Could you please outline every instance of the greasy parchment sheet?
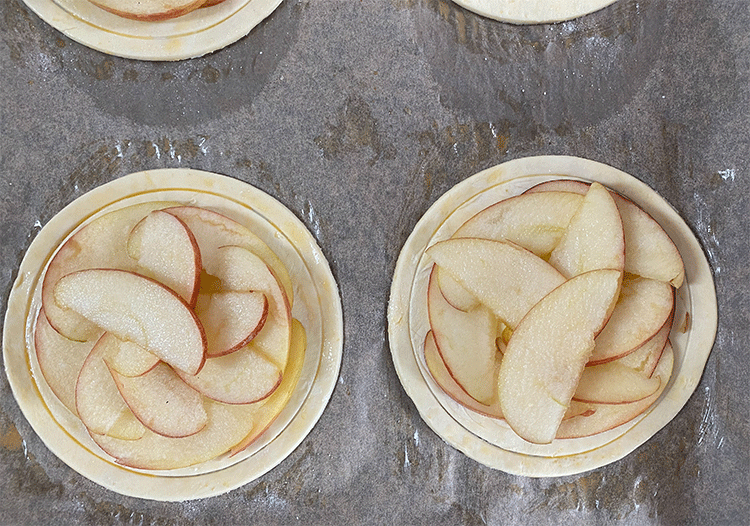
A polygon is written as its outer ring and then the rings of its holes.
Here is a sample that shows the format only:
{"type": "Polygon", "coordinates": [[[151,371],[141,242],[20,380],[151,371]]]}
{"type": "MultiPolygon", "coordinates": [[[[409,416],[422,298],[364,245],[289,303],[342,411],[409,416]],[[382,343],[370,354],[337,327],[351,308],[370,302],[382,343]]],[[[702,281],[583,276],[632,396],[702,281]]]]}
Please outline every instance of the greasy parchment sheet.
{"type": "Polygon", "coordinates": [[[313,234],[330,263],[343,299],[345,342],[340,378],[321,420],[290,456],[261,478],[219,497],[171,504],[121,496],[84,479],[49,452],[21,414],[4,375],[0,379],[0,524],[217,524],[240,523],[285,524],[558,524],[568,520],[580,524],[742,524],[750,514],[750,401],[748,276],[750,79],[750,13],[744,3],[621,0],[584,18],[553,25],[512,26],[478,16],[450,2],[433,0],[286,0],[245,38],[206,57],[179,62],[142,62],[112,57],[79,45],[40,20],[21,0],[0,2],[0,229],[3,312],[22,257],[41,226],[68,203],[94,187],[139,170],[179,166],[221,173],[255,185],[287,206],[313,234]],[[525,155],[570,154],[609,164],[645,182],[676,208],[701,244],[714,274],[719,310],[718,336],[697,390],[673,421],[622,461],[579,475],[538,480],[485,468],[446,444],[424,423],[398,381],[388,349],[385,306],[397,255],[419,217],[449,188],[482,169],[525,155]]]}

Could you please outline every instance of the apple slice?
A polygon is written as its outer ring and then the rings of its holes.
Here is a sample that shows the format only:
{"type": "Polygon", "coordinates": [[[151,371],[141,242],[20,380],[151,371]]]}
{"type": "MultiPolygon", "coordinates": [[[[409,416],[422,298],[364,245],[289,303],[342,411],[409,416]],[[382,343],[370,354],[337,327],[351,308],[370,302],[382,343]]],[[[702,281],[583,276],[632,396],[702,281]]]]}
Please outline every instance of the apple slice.
{"type": "Polygon", "coordinates": [[[280,259],[265,243],[246,227],[223,215],[213,211],[201,208],[188,206],[173,207],[166,210],[180,219],[185,223],[194,235],[200,248],[204,269],[210,274],[215,276],[213,269],[216,259],[215,252],[219,247],[232,245],[244,247],[260,257],[272,270],[274,274],[281,283],[290,304],[293,303],[293,286],[286,267],[280,259]]]}
{"type": "Polygon", "coordinates": [[[253,252],[241,246],[224,246],[215,250],[206,271],[220,281],[222,290],[229,291],[253,291],[262,292],[268,300],[268,313],[266,321],[259,333],[253,339],[254,348],[263,354],[283,370],[288,356],[291,334],[291,307],[284,290],[273,271],[263,260],[253,252]]]}
{"type": "MultiPolygon", "coordinates": [[[[623,225],[625,244],[625,272],[652,279],[668,282],[678,289],[684,280],[684,265],[681,255],[671,239],[659,224],[646,212],[630,200],[613,192],[613,197],[620,213],[623,225]]],[[[588,191],[588,184],[579,181],[567,180],[555,180],[543,183],[528,190],[528,195],[539,192],[554,192],[563,191],[584,194],[588,191]]]]}
{"type": "Polygon", "coordinates": [[[175,204],[167,202],[150,202],[126,207],[106,214],[92,221],[73,234],[57,251],[45,271],[42,289],[42,302],[50,324],[65,337],[78,341],[97,340],[102,332],[97,326],[70,309],[61,308],[54,300],[54,286],[61,277],[78,270],[93,268],[117,268],[125,270],[135,270],[138,264],[126,253],[127,240],[134,226],[153,210],[175,204]]]}
{"type": "Polygon", "coordinates": [[[125,402],[139,421],[146,427],[155,433],[168,437],[183,437],[192,435],[200,431],[208,422],[201,395],[182,381],[172,368],[162,362],[145,374],[133,377],[123,376],[113,370],[110,371],[117,387],[125,402]]]}
{"type": "Polygon", "coordinates": [[[255,410],[253,405],[228,405],[204,399],[207,418],[206,426],[199,432],[185,437],[176,438],[163,436],[147,429],[139,440],[123,440],[91,432],[92,440],[108,454],[116,459],[119,464],[139,469],[160,470],[175,469],[195,465],[215,458],[224,453],[250,433],[254,426],[253,414],[255,410]]]}
{"type": "Polygon", "coordinates": [[[59,279],[54,291],[55,301],[61,307],[76,312],[102,329],[113,334],[122,340],[131,341],[143,347],[174,367],[190,374],[196,374],[204,364],[206,343],[204,331],[193,311],[170,289],[150,279],[128,271],[108,269],[88,269],[69,274],[59,279]]]}
{"type": "Polygon", "coordinates": [[[583,199],[578,193],[562,192],[541,192],[534,194],[522,195],[505,199],[479,212],[460,227],[452,237],[459,238],[480,238],[512,242],[528,250],[541,257],[548,257],[551,252],[559,243],[571,219],[581,205],[583,199]]]}
{"type": "Polygon", "coordinates": [[[615,269],[622,272],[625,262],[625,246],[622,222],[616,205],[609,191],[599,183],[593,183],[584,197],[580,207],[571,219],[569,224],[559,243],[551,253],[549,262],[565,276],[569,278],[591,270],[602,269],[615,269]]]}
{"type": "Polygon", "coordinates": [[[478,306],[480,301],[441,267],[437,266],[435,270],[437,274],[437,280],[439,288],[445,299],[450,305],[459,310],[466,312],[478,306]]]}
{"type": "Polygon", "coordinates": [[[672,313],[674,304],[674,290],[668,283],[639,277],[627,277],[623,282],[617,304],[607,324],[597,337],[595,348],[590,359],[590,364],[595,365],[616,359],[634,351],[657,333],[672,313]]]}
{"type": "Polygon", "coordinates": [[[270,396],[279,385],[282,379],[282,373],[279,367],[262,353],[256,349],[255,342],[251,342],[238,351],[225,355],[207,358],[204,366],[198,374],[194,375],[179,373],[185,383],[204,395],[214,400],[229,404],[243,404],[256,402],[270,396]]]}
{"type": "MultiPolygon", "coordinates": [[[[457,402],[469,409],[493,418],[502,418],[502,412],[494,392],[487,404],[481,403],[467,393],[456,381],[448,369],[440,354],[432,331],[429,331],[426,336],[424,346],[425,361],[430,374],[438,385],[443,391],[457,402]]],[[[490,382],[494,381],[497,366],[493,366],[490,382]]]]}
{"type": "MultiPolygon", "coordinates": [[[[438,351],[433,335],[430,330],[425,337],[424,351],[427,368],[440,389],[457,402],[474,411],[492,418],[502,419],[502,412],[496,395],[489,405],[481,404],[467,394],[459,384],[453,378],[446,367],[444,362],[438,351]]],[[[591,411],[587,404],[572,402],[563,419],[571,418],[591,411]]],[[[494,376],[496,377],[500,361],[496,360],[494,376]]]]}
{"type": "Polygon", "coordinates": [[[200,252],[194,236],[184,223],[175,216],[160,210],[154,210],[135,226],[128,237],[127,252],[139,266],[139,272],[154,279],[173,290],[191,306],[194,306],[197,299],[200,273],[202,268],[200,252]]]}
{"type": "Polygon", "coordinates": [[[268,302],[263,292],[251,291],[240,292],[220,292],[209,294],[200,294],[195,311],[203,326],[206,333],[208,357],[220,356],[232,353],[247,345],[262,329],[268,316],[268,302]]]}
{"type": "Polygon", "coordinates": [[[620,284],[621,271],[606,269],[583,273],[562,284],[534,305],[515,330],[506,348],[498,376],[498,393],[502,410],[508,424],[522,438],[533,443],[551,443],[561,422],[567,410],[586,363],[594,347],[594,337],[605,324],[614,308],[620,284]]]}
{"type": "Polygon", "coordinates": [[[305,329],[297,320],[293,320],[289,357],[281,383],[271,396],[257,403],[237,405],[228,405],[205,399],[205,406],[209,422],[199,433],[183,438],[167,438],[147,430],[142,439],[133,441],[119,440],[92,433],[93,440],[106,452],[118,460],[120,464],[143,469],[174,469],[197,464],[214,458],[228,451],[234,455],[251,445],[272,423],[287,405],[298,383],[304,362],[306,345],[305,329]]]}
{"type": "Polygon", "coordinates": [[[121,340],[111,333],[105,333],[97,343],[98,346],[102,347],[102,356],[108,367],[121,375],[131,377],[140,376],[152,370],[160,361],[158,357],[144,348],[132,342],[121,340]]]}
{"type": "Polygon", "coordinates": [[[619,404],[633,402],[649,397],[659,389],[661,380],[657,377],[649,377],[616,361],[593,366],[585,367],[573,397],[577,401],[605,404],[619,404]]]}
{"type": "Polygon", "coordinates": [[[616,361],[626,366],[637,370],[646,376],[651,377],[654,373],[656,367],[666,345],[670,334],[673,320],[673,312],[658,332],[644,344],[633,352],[626,355],[616,361]]]}
{"type": "Polygon", "coordinates": [[[496,348],[495,343],[497,323],[491,311],[482,305],[466,312],[455,309],[445,301],[437,283],[436,266],[434,265],[429,281],[427,304],[429,320],[438,351],[450,375],[467,394],[482,404],[489,405],[494,395],[495,362],[496,348]]]}
{"type": "Polygon", "coordinates": [[[143,436],[147,430],[134,415],[123,399],[107,366],[103,359],[104,346],[99,346],[98,342],[92,348],[79,373],[75,386],[75,400],[77,413],[82,422],[90,432],[104,435],[128,441],[135,440],[143,436]]]}
{"type": "Polygon", "coordinates": [[[291,341],[289,356],[282,380],[278,387],[270,396],[259,403],[253,404],[253,419],[255,423],[251,432],[241,441],[230,449],[230,457],[244,450],[262,435],[276,419],[290,400],[301,376],[307,344],[306,332],[302,324],[294,318],[292,322],[291,341]]]}
{"type": "Polygon", "coordinates": [[[77,414],[75,403],[75,386],[79,373],[95,342],[79,342],[67,339],[55,330],[49,323],[42,307],[38,314],[34,332],[34,347],[41,372],[52,391],[57,397],[73,414],[77,414]]]}
{"type": "Polygon", "coordinates": [[[543,260],[531,252],[510,243],[476,238],[459,238],[438,242],[427,249],[427,254],[440,266],[507,325],[513,330],[531,307],[551,291],[565,281],[564,276],[543,260]]]}
{"type": "Polygon", "coordinates": [[[615,194],[615,199],[623,221],[626,247],[626,271],[644,277],[669,282],[674,288],[679,288],[684,280],[685,272],[682,258],[677,248],[669,236],[658,223],[647,213],[631,201],[615,194]]]}
{"type": "Polygon", "coordinates": [[[589,404],[592,412],[563,421],[558,429],[556,438],[560,439],[577,438],[589,436],[607,431],[629,422],[649,409],[659,398],[666,387],[672,372],[674,361],[674,355],[671,344],[667,343],[653,376],[661,381],[658,390],[648,397],[638,401],[625,404],[589,404]]]}

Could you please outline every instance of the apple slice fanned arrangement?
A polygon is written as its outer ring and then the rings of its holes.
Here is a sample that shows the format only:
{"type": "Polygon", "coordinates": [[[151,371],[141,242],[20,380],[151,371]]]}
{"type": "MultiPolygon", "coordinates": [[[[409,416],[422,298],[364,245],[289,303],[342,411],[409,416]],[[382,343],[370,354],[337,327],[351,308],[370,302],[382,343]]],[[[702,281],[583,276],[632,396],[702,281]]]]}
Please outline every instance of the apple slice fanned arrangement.
{"type": "Polygon", "coordinates": [[[424,344],[424,363],[438,386],[450,397],[469,410],[504,421],[519,437],[533,444],[547,444],[556,439],[592,436],[629,422],[655,404],[671,377],[674,358],[669,338],[674,312],[674,292],[684,281],[683,261],[674,243],[655,220],[635,204],[598,183],[558,180],[535,186],[524,193],[489,206],[462,224],[450,238],[433,244],[425,252],[433,263],[426,291],[429,328],[424,344]]]}
{"type": "Polygon", "coordinates": [[[76,231],[59,249],[46,268],[41,291],[41,305],[34,329],[34,344],[39,367],[49,387],[63,405],[78,418],[98,446],[120,464],[141,469],[174,469],[198,464],[227,453],[234,454],[251,444],[275,419],[290,398],[301,372],[306,344],[305,329],[292,316],[292,285],[287,269],[274,252],[247,228],[222,214],[206,209],[164,201],[129,206],[100,216],[76,231]]]}

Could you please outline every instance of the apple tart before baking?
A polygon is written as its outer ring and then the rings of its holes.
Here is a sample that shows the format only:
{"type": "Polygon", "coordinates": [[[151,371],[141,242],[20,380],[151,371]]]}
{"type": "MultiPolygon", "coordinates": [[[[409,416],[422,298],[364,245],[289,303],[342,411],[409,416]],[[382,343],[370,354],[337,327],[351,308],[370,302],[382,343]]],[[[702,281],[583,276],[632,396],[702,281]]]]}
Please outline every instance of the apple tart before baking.
{"type": "Polygon", "coordinates": [[[96,444],[123,465],[143,469],[176,469],[201,463],[228,452],[234,454],[246,447],[267,428],[287,403],[300,375],[305,352],[305,329],[292,316],[293,289],[288,271],[276,254],[246,227],[210,209],[167,202],[148,202],[129,206],[102,215],[78,230],[58,249],[46,269],[41,290],[41,304],[34,333],[36,356],[45,380],[64,406],[79,418],[96,444]]]}

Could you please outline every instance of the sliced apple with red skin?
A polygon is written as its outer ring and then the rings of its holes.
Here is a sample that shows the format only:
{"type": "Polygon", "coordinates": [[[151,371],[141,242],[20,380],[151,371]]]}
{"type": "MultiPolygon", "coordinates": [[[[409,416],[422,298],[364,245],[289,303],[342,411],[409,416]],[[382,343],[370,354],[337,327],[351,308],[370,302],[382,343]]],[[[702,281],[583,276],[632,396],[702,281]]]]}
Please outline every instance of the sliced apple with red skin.
{"type": "Polygon", "coordinates": [[[556,438],[561,439],[578,438],[598,434],[610,430],[627,423],[646,412],[659,398],[666,387],[673,370],[674,356],[671,344],[667,343],[653,376],[661,381],[658,390],[648,397],[638,401],[624,404],[587,404],[592,412],[563,421],[557,431],[556,438]]]}
{"type": "Polygon", "coordinates": [[[221,356],[235,352],[247,345],[262,329],[267,319],[269,308],[268,301],[262,292],[253,291],[229,292],[200,294],[195,310],[206,332],[207,344],[207,357],[221,356]]]}
{"type": "Polygon", "coordinates": [[[268,315],[263,327],[253,339],[253,346],[257,351],[261,352],[283,370],[288,357],[291,334],[291,305],[282,286],[270,266],[252,251],[240,246],[224,246],[216,249],[211,256],[203,259],[207,272],[221,282],[221,289],[227,291],[256,291],[264,294],[268,302],[268,315]]]}
{"type": "Polygon", "coordinates": [[[141,439],[132,441],[120,440],[92,433],[93,440],[120,464],[141,469],[175,469],[193,465],[210,460],[229,451],[230,455],[238,453],[254,442],[278,416],[291,397],[300,377],[305,355],[306,341],[304,327],[294,319],[289,358],[281,385],[265,400],[253,404],[229,405],[205,399],[205,407],[208,417],[207,425],[196,434],[181,438],[168,438],[147,430],[141,439]]]}
{"type": "Polygon", "coordinates": [[[620,404],[638,401],[649,397],[659,389],[661,380],[657,377],[649,377],[632,368],[628,367],[617,361],[613,361],[585,368],[577,386],[573,399],[578,401],[605,404],[620,404]]]}
{"type": "Polygon", "coordinates": [[[597,337],[595,348],[590,359],[590,365],[605,363],[626,355],[638,348],[655,335],[663,326],[672,313],[674,305],[674,290],[668,283],[639,277],[626,277],[623,281],[617,304],[607,324],[597,337]]]}
{"type": "Polygon", "coordinates": [[[628,367],[635,369],[639,371],[646,376],[651,377],[654,373],[670,334],[673,320],[673,312],[659,331],[654,336],[633,352],[621,357],[617,361],[628,367]]]}
{"type": "Polygon", "coordinates": [[[614,308],[620,284],[621,271],[606,269],[583,273],[565,282],[534,305],[515,330],[507,345],[498,375],[498,395],[503,413],[510,427],[522,438],[530,442],[544,444],[552,441],[567,410],[586,363],[594,347],[594,338],[605,324],[614,308]]]}
{"type": "Polygon", "coordinates": [[[140,273],[152,278],[173,290],[191,306],[194,306],[197,299],[200,273],[202,268],[200,251],[194,236],[185,224],[175,216],[159,209],[150,213],[133,228],[127,240],[127,253],[138,264],[140,273]]]}
{"type": "Polygon", "coordinates": [[[216,259],[214,253],[220,247],[232,245],[244,247],[257,255],[269,266],[282,285],[290,304],[293,302],[293,288],[291,279],[285,266],[278,256],[257,236],[247,228],[222,214],[206,209],[188,206],[173,207],[166,210],[183,221],[195,236],[203,259],[203,266],[209,274],[216,275],[212,269],[213,263],[216,259]]]}
{"type": "Polygon", "coordinates": [[[229,405],[204,399],[207,416],[207,425],[200,431],[190,436],[177,438],[163,436],[147,429],[139,440],[123,440],[94,433],[90,434],[95,443],[120,464],[138,469],[159,470],[175,469],[195,465],[215,458],[224,453],[250,433],[254,426],[253,414],[255,410],[253,405],[229,405]]]}
{"type": "MultiPolygon", "coordinates": [[[[654,368],[661,354],[661,349],[644,349],[649,355],[644,354],[642,360],[638,361],[621,359],[594,366],[587,365],[584,369],[574,394],[572,400],[582,403],[589,402],[607,404],[627,403],[648,397],[659,388],[659,381],[651,378],[652,369],[650,365],[653,360],[654,368]]],[[[572,404],[565,415],[572,415],[577,409],[572,404]]],[[[498,347],[500,354],[504,354],[506,344],[498,347]]],[[[428,362],[428,367],[432,373],[434,369],[428,362]]],[[[450,388],[442,388],[451,395],[450,388]]]]}
{"type": "Polygon", "coordinates": [[[436,265],[433,267],[428,286],[427,306],[430,325],[438,351],[450,375],[468,396],[485,405],[489,404],[494,396],[495,361],[496,349],[495,342],[497,323],[491,311],[482,305],[466,312],[453,308],[444,298],[437,283],[436,265]]]}
{"type": "MultiPolygon", "coordinates": [[[[428,369],[432,377],[441,389],[458,403],[472,410],[490,417],[502,419],[502,412],[494,392],[488,403],[481,403],[467,393],[456,381],[448,369],[438,350],[433,333],[429,331],[425,339],[424,348],[425,361],[428,369]]],[[[494,380],[497,366],[493,365],[490,383],[494,385],[494,380]]]]}
{"type": "Polygon", "coordinates": [[[437,280],[439,288],[445,299],[450,305],[459,310],[466,312],[478,306],[480,301],[475,297],[446,271],[438,266],[435,271],[437,272],[437,280]]]}
{"type": "Polygon", "coordinates": [[[622,222],[616,205],[609,191],[599,183],[593,183],[584,197],[581,205],[571,219],[559,243],[550,254],[549,262],[567,278],[592,270],[603,269],[616,269],[622,272],[625,262],[625,246],[622,222]]]}
{"type": "MultiPolygon", "coordinates": [[[[685,273],[683,260],[675,244],[661,226],[644,210],[628,199],[613,192],[613,197],[620,213],[623,224],[625,243],[625,272],[652,279],[669,282],[674,288],[679,288],[684,280],[685,273]]],[[[571,180],[556,180],[543,183],[528,190],[526,196],[534,193],[564,191],[585,194],[588,189],[588,183],[571,180]]]]}
{"type": "Polygon", "coordinates": [[[546,192],[534,194],[515,196],[496,203],[479,212],[460,227],[452,237],[480,238],[512,242],[528,250],[541,257],[547,257],[558,244],[571,219],[580,206],[583,200],[578,193],[562,192],[546,192]]]}
{"type": "MultiPolygon", "coordinates": [[[[426,336],[424,347],[425,360],[428,370],[440,388],[449,396],[457,402],[471,410],[492,418],[502,419],[502,411],[496,396],[489,405],[481,404],[467,394],[459,384],[453,379],[439,353],[431,330],[426,336]]],[[[562,420],[576,416],[591,410],[584,404],[572,403],[562,420]]],[[[494,377],[496,377],[500,362],[496,360],[494,377]]]]}
{"type": "Polygon", "coordinates": [[[75,312],[104,330],[123,340],[134,342],[176,368],[189,374],[196,374],[201,368],[205,360],[206,339],[202,326],[193,312],[184,301],[170,289],[153,280],[128,271],[109,269],[88,269],[69,274],[59,279],[54,290],[55,302],[61,307],[75,312]]]}
{"type": "Polygon", "coordinates": [[[103,358],[106,349],[97,343],[92,348],[79,373],[75,386],[75,400],[77,413],[82,422],[90,432],[129,441],[138,439],[145,434],[146,429],[135,416],[124,401],[103,358]]]}
{"type": "Polygon", "coordinates": [[[97,326],[74,311],[60,307],[54,300],[54,287],[58,280],[63,276],[78,270],[94,268],[116,268],[124,270],[136,270],[138,263],[127,254],[127,240],[134,226],[152,211],[175,204],[166,202],[153,202],[134,205],[105,214],[84,226],[70,237],[55,254],[45,271],[42,287],[42,303],[50,324],[65,337],[78,341],[97,340],[101,335],[101,331],[97,326]]]}
{"type": "Polygon", "coordinates": [[[201,395],[181,380],[174,370],[163,361],[143,375],[131,377],[121,375],[113,370],[109,370],[123,399],[138,420],[150,430],[163,436],[176,438],[190,436],[200,431],[207,423],[207,416],[201,395]]]}
{"type": "Polygon", "coordinates": [[[563,275],[543,260],[529,251],[510,243],[476,238],[456,238],[436,243],[427,249],[427,254],[444,270],[448,273],[500,319],[513,330],[531,307],[552,290],[565,281],[563,275]]]}
{"type": "Polygon", "coordinates": [[[105,333],[96,345],[103,347],[103,358],[109,368],[123,376],[134,377],[143,375],[150,371],[160,363],[160,359],[155,355],[144,348],[130,341],[125,341],[118,338],[113,333],[105,333]]]}
{"type": "Polygon", "coordinates": [[[73,414],[77,414],[75,403],[75,386],[79,373],[95,342],[78,342],[65,338],[50,325],[44,313],[44,309],[40,309],[34,331],[34,345],[39,366],[46,382],[57,397],[73,414]]]}
{"type": "Polygon", "coordinates": [[[214,400],[229,404],[242,404],[253,403],[270,396],[279,385],[282,379],[282,371],[276,364],[255,348],[254,342],[251,342],[238,351],[226,355],[207,358],[205,365],[197,375],[190,375],[179,373],[183,381],[197,391],[214,400]]]}
{"type": "Polygon", "coordinates": [[[244,450],[257,440],[270,426],[276,419],[289,401],[296,387],[302,372],[307,344],[306,332],[302,324],[297,320],[293,318],[291,340],[289,356],[282,380],[278,387],[270,396],[259,403],[254,404],[253,420],[255,424],[251,432],[241,441],[230,449],[230,457],[244,450]]]}

